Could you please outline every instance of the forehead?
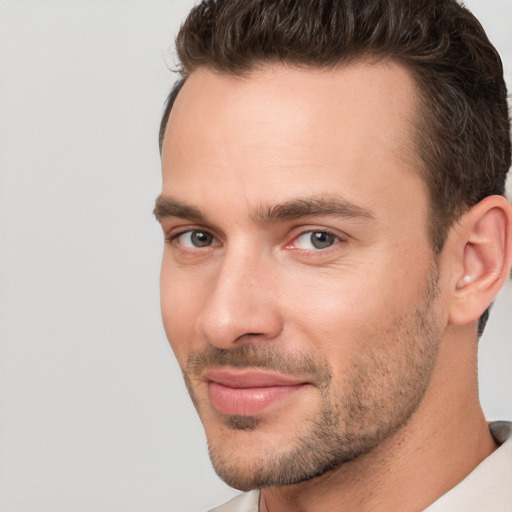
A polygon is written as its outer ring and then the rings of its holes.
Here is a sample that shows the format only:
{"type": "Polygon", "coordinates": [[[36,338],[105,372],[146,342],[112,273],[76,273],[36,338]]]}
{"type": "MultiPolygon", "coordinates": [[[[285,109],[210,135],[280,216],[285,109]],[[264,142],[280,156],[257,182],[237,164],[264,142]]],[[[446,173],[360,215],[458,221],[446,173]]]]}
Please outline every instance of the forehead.
{"type": "Polygon", "coordinates": [[[247,202],[282,201],[310,192],[316,194],[329,191],[370,203],[386,196],[393,201],[399,188],[412,183],[419,187],[412,131],[416,94],[415,84],[407,70],[395,63],[365,63],[361,62],[334,69],[313,70],[291,68],[280,65],[267,66],[242,77],[222,75],[206,69],[198,69],[191,74],[177,98],[168,121],[162,152],[164,179],[163,193],[199,203],[212,199],[212,188],[235,204],[242,194],[247,202]]]}

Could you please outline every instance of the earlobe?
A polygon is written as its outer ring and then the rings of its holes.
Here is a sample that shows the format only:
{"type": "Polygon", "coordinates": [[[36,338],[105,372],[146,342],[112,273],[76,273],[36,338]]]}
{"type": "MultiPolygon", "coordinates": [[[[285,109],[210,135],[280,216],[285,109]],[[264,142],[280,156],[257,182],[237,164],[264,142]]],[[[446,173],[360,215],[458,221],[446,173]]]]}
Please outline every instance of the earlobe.
{"type": "Polygon", "coordinates": [[[453,293],[453,300],[450,310],[450,322],[456,325],[462,325],[477,321],[481,315],[490,305],[508,277],[512,263],[512,207],[505,197],[499,196],[489,196],[473,207],[463,215],[459,223],[460,228],[458,241],[462,249],[459,253],[461,260],[457,268],[462,269],[456,277],[453,293]]]}

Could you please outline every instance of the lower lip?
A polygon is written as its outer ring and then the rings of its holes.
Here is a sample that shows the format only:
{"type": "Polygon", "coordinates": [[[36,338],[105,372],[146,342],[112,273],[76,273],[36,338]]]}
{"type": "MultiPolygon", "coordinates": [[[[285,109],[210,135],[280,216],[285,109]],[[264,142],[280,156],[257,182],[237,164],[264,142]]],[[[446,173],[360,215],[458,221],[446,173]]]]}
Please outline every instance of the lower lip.
{"type": "Polygon", "coordinates": [[[208,388],[210,400],[214,408],[218,411],[228,415],[249,416],[253,416],[261,413],[271,406],[288,398],[304,388],[308,384],[246,388],[236,388],[230,387],[214,382],[208,382],[208,388]]]}

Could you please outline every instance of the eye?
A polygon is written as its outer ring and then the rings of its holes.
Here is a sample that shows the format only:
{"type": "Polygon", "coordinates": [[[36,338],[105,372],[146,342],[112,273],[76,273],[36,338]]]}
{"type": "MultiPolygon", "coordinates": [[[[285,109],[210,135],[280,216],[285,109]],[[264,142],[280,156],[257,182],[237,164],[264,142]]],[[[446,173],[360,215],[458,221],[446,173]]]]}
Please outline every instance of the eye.
{"type": "Polygon", "coordinates": [[[175,240],[182,246],[186,248],[202,248],[212,246],[218,246],[219,244],[217,240],[209,233],[205,231],[197,230],[190,230],[176,235],[171,237],[171,240],[175,240]]]}
{"type": "Polygon", "coordinates": [[[309,231],[304,233],[303,233],[296,238],[293,244],[294,248],[309,250],[319,250],[328,248],[340,241],[339,237],[327,231],[309,231]]]}

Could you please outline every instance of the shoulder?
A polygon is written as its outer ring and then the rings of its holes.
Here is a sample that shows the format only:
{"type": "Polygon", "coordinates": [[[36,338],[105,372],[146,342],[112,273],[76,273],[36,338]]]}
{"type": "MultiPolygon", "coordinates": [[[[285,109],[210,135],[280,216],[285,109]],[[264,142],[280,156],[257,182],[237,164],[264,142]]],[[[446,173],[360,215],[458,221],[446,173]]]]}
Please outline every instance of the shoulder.
{"type": "Polygon", "coordinates": [[[210,510],[209,512],[258,512],[259,504],[259,491],[251,491],[237,496],[228,502],[220,506],[210,510]]]}

